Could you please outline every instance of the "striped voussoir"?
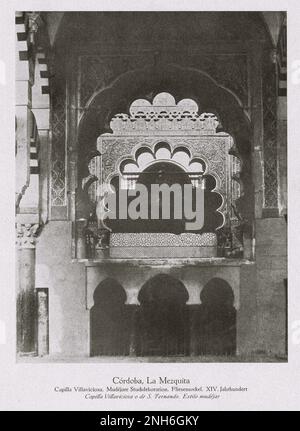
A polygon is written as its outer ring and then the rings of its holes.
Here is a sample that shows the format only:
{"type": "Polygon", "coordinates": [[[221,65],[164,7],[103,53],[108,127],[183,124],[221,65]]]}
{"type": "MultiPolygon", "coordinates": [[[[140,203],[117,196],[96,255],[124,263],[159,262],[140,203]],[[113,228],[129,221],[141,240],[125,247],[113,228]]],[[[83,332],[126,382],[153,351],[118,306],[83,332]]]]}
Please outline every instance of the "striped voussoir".
{"type": "Polygon", "coordinates": [[[18,56],[20,61],[28,61],[29,59],[28,44],[28,30],[26,22],[26,18],[25,13],[21,12],[16,12],[15,21],[16,28],[17,46],[17,50],[18,56]]]}
{"type": "Polygon", "coordinates": [[[37,66],[39,75],[39,81],[40,91],[42,95],[45,95],[50,93],[49,88],[49,76],[48,65],[46,56],[44,52],[40,52],[38,51],[36,55],[37,66]]]}
{"type": "Polygon", "coordinates": [[[32,130],[30,142],[30,175],[34,175],[39,174],[39,160],[38,153],[39,149],[38,146],[39,142],[38,135],[38,130],[35,121],[34,121],[32,126],[32,130]]]}

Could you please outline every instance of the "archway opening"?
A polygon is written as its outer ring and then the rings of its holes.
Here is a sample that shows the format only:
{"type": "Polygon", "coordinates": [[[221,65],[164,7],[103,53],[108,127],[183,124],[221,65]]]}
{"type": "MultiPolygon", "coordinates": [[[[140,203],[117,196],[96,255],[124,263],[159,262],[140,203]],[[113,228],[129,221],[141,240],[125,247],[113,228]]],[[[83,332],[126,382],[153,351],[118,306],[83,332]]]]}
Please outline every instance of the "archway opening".
{"type": "MultiPolygon", "coordinates": [[[[118,77],[110,87],[95,93],[80,120],[78,133],[79,151],[79,162],[78,169],[79,181],[89,176],[88,161],[95,153],[97,145],[97,138],[102,135],[109,136],[112,132],[112,120],[115,116],[126,129],[126,124],[132,103],[142,98],[150,104],[160,92],[173,94],[175,100],[180,103],[188,98],[196,103],[203,113],[214,113],[222,122],[222,129],[234,139],[230,154],[238,157],[241,161],[241,171],[238,176],[238,181],[242,184],[241,195],[236,202],[238,213],[242,214],[243,218],[251,223],[253,216],[253,183],[251,177],[251,161],[250,157],[252,133],[249,119],[238,97],[212,79],[207,73],[193,69],[162,65],[159,70],[143,69],[138,69],[126,73],[118,77]]],[[[135,118],[134,124],[138,125],[142,119],[139,112],[134,112],[135,118]]],[[[166,113],[162,112],[159,119],[164,123],[166,113]]],[[[146,105],[146,110],[150,107],[146,105]]],[[[191,117],[191,122],[195,119],[191,117]]],[[[190,118],[187,114],[186,119],[190,118]]]]}
{"type": "Polygon", "coordinates": [[[219,119],[215,114],[205,112],[199,113],[199,106],[194,100],[185,98],[176,102],[175,97],[165,91],[156,95],[151,103],[146,99],[137,99],[130,105],[129,114],[121,113],[114,116],[110,121],[111,133],[105,133],[99,136],[97,147],[98,155],[93,157],[89,165],[90,175],[84,179],[83,183],[95,208],[94,214],[88,219],[94,224],[97,218],[100,226],[107,228],[108,245],[111,249],[111,255],[120,257],[125,251],[117,249],[124,245],[132,257],[137,255],[131,250],[143,240],[141,254],[147,256],[156,254],[150,247],[159,247],[160,256],[171,255],[183,258],[183,251],[173,249],[179,244],[191,248],[184,250],[194,257],[208,257],[228,255],[240,256],[242,252],[242,235],[233,235],[232,230],[238,230],[240,220],[238,211],[232,210],[240,195],[239,176],[239,159],[232,155],[233,139],[228,132],[220,131],[222,127],[219,119]],[[107,193],[103,192],[103,184],[109,185],[107,193]],[[161,204],[164,196],[165,205],[161,204]],[[106,218],[102,224],[102,216],[106,218]]]}
{"type": "Polygon", "coordinates": [[[189,343],[188,328],[186,327],[187,317],[185,304],[188,298],[188,293],[180,280],[164,274],[160,274],[147,281],[143,286],[139,294],[139,300],[141,305],[138,322],[137,351],[138,355],[147,356],[172,356],[188,354],[189,343]]]}
{"type": "Polygon", "coordinates": [[[102,281],[95,290],[94,295],[94,305],[91,309],[90,316],[91,340],[91,356],[116,355],[128,355],[129,337],[128,318],[125,306],[126,297],[126,293],[123,288],[116,280],[108,278],[102,281]]]}
{"type": "Polygon", "coordinates": [[[231,286],[225,280],[218,278],[212,278],[205,286],[201,292],[200,296],[202,304],[200,305],[197,326],[199,355],[234,355],[236,352],[236,310],[233,305],[234,299],[234,295],[231,286]]]}

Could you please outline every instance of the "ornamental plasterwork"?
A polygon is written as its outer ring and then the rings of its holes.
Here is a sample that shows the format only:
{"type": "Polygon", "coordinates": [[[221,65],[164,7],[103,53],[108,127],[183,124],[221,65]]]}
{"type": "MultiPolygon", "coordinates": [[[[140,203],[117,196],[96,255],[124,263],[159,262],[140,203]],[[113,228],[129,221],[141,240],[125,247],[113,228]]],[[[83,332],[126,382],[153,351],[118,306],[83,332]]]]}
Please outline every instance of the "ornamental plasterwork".
{"type": "Polygon", "coordinates": [[[52,143],[51,166],[51,175],[50,192],[51,206],[64,206],[66,203],[66,181],[65,152],[65,134],[66,128],[65,95],[57,89],[54,93],[52,99],[52,143]]]}
{"type": "Polygon", "coordinates": [[[269,65],[269,70],[265,71],[263,78],[264,80],[263,114],[264,134],[264,208],[278,208],[278,172],[277,149],[277,115],[276,90],[275,92],[276,84],[276,78],[273,70],[269,65]]]}
{"type": "Polygon", "coordinates": [[[113,132],[101,135],[98,139],[97,147],[101,156],[94,157],[89,164],[90,176],[99,180],[92,183],[89,189],[89,196],[94,203],[97,199],[98,191],[98,185],[102,183],[109,183],[112,178],[121,174],[120,166],[124,161],[129,160],[138,165],[136,158],[143,148],[149,148],[156,159],[155,150],[160,143],[166,143],[171,153],[165,160],[170,161],[179,148],[186,148],[190,156],[189,164],[195,159],[201,159],[204,163],[205,168],[204,175],[212,175],[216,180],[215,191],[220,193],[224,197],[222,206],[219,210],[223,212],[229,204],[225,199],[230,188],[231,180],[230,157],[228,152],[232,144],[232,138],[226,133],[217,131],[219,122],[215,115],[210,113],[198,114],[198,106],[192,99],[183,99],[176,104],[175,99],[169,93],[159,93],[152,102],[142,99],[137,100],[130,105],[129,114],[118,114],[113,117],[110,126],[113,132]]]}
{"type": "Polygon", "coordinates": [[[148,233],[112,233],[110,236],[110,247],[142,247],[146,245],[153,247],[201,247],[205,246],[210,247],[214,247],[217,245],[216,234],[210,232],[201,234],[187,233],[176,234],[170,233],[148,233]]]}
{"type": "Polygon", "coordinates": [[[138,99],[131,104],[129,114],[119,114],[113,117],[110,124],[113,133],[100,136],[98,140],[98,149],[102,157],[102,171],[101,175],[102,181],[107,181],[109,176],[120,174],[119,167],[120,161],[126,158],[134,158],[136,150],[147,145],[153,151],[155,145],[162,141],[168,143],[173,152],[179,145],[188,148],[193,158],[198,157],[204,160],[207,165],[206,174],[212,174],[219,180],[217,186],[218,190],[225,192],[226,177],[225,168],[230,142],[230,138],[228,134],[221,132],[217,132],[219,122],[216,116],[210,113],[198,114],[198,105],[192,99],[183,99],[176,104],[174,97],[167,93],[160,93],[154,99],[152,103],[143,99],[138,99]]]}
{"type": "Polygon", "coordinates": [[[22,248],[29,248],[34,249],[36,245],[37,235],[38,237],[39,224],[32,224],[28,223],[24,224],[17,223],[16,228],[16,243],[17,247],[22,248]]]}
{"type": "Polygon", "coordinates": [[[193,158],[202,158],[207,164],[207,174],[216,175],[220,180],[219,188],[222,189],[222,184],[225,179],[225,168],[226,158],[229,148],[229,136],[223,136],[201,137],[191,136],[187,138],[171,137],[167,139],[163,136],[150,138],[140,137],[134,139],[125,137],[116,138],[108,136],[101,138],[101,144],[98,140],[99,146],[99,150],[102,155],[102,179],[107,182],[108,177],[113,174],[120,174],[118,167],[121,161],[127,158],[134,158],[136,150],[142,147],[148,147],[153,151],[156,144],[160,142],[165,142],[169,144],[173,151],[178,147],[184,146],[189,149],[193,158]]]}
{"type": "Polygon", "coordinates": [[[133,102],[129,109],[129,114],[116,114],[109,123],[114,135],[133,135],[137,134],[142,135],[155,135],[184,134],[208,135],[215,134],[219,123],[218,119],[214,114],[206,113],[198,114],[198,107],[197,103],[190,99],[185,99],[181,100],[176,104],[174,97],[168,93],[160,93],[154,98],[152,103],[144,99],[139,99],[133,102]]]}

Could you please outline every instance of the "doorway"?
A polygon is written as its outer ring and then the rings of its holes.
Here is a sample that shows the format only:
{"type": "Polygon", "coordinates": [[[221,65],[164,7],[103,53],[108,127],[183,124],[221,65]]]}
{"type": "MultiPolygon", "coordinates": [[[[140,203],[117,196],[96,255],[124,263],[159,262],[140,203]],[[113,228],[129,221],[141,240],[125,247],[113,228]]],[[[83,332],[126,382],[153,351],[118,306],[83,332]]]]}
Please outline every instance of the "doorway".
{"type": "Polygon", "coordinates": [[[212,278],[205,286],[201,292],[200,296],[201,300],[197,322],[198,344],[198,355],[236,355],[236,310],[233,305],[234,299],[234,295],[231,286],[224,280],[220,278],[212,278]]]}
{"type": "Polygon", "coordinates": [[[184,355],[188,354],[189,345],[188,322],[188,317],[185,304],[188,299],[188,294],[183,284],[180,280],[164,274],[160,274],[147,281],[143,286],[139,294],[140,310],[138,321],[137,350],[138,355],[143,356],[169,356],[184,355]]]}

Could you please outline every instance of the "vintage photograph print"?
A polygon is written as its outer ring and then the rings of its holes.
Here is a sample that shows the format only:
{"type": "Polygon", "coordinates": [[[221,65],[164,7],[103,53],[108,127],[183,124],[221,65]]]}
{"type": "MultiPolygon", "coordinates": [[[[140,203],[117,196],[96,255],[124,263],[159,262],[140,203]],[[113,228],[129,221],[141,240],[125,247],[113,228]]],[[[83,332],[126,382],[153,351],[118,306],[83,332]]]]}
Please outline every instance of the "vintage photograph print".
{"type": "Polygon", "coordinates": [[[15,14],[16,38],[16,106],[15,110],[17,263],[16,268],[16,317],[17,362],[75,362],[287,362],[287,75],[286,12],[274,12],[102,12],[20,11],[15,14]]]}

